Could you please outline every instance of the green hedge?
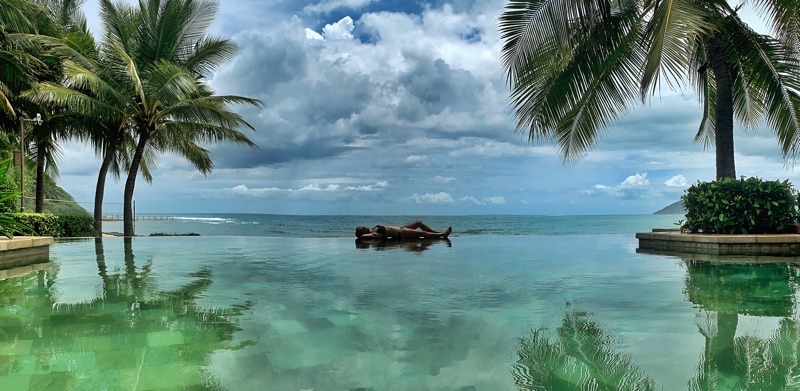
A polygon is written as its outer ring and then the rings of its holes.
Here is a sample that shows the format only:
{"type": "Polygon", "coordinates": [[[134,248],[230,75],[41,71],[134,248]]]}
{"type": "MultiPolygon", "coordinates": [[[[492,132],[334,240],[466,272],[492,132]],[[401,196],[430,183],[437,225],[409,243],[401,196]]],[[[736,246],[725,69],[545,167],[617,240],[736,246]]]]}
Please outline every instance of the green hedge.
{"type": "Polygon", "coordinates": [[[684,228],[694,232],[729,234],[774,233],[786,231],[791,226],[797,223],[798,215],[796,192],[789,181],[767,181],[757,178],[746,178],[737,179],[728,178],[711,182],[699,182],[689,188],[681,198],[687,211],[684,228]]]}
{"type": "Polygon", "coordinates": [[[34,233],[16,233],[21,235],[32,234],[43,236],[64,237],[92,237],[96,236],[96,231],[93,226],[93,219],[91,216],[73,215],[57,215],[42,213],[18,213],[13,215],[15,220],[32,228],[34,233]]]}

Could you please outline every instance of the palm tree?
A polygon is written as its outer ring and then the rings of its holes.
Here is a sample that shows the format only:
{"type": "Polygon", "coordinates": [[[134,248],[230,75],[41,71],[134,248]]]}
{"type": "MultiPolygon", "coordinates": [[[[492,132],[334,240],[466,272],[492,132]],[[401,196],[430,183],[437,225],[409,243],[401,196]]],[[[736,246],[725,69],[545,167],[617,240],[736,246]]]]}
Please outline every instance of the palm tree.
{"type": "MultiPolygon", "coordinates": [[[[35,194],[35,210],[38,214],[44,211],[45,182],[45,174],[55,179],[58,175],[57,159],[60,155],[59,142],[71,137],[81,124],[76,122],[72,113],[58,113],[55,108],[43,106],[39,109],[51,115],[45,115],[46,121],[41,125],[33,128],[30,139],[33,147],[31,151],[35,158],[36,179],[35,194]]],[[[75,35],[89,35],[88,29],[85,18],[80,8],[85,0],[32,0],[37,5],[44,11],[46,18],[42,18],[40,22],[39,34],[43,36],[69,40],[75,35]]],[[[52,53],[44,52],[45,61],[48,65],[48,72],[43,75],[45,79],[55,82],[61,78],[61,71],[58,57],[52,55],[52,53]]]]}
{"type": "MultiPolygon", "coordinates": [[[[127,169],[135,142],[132,137],[131,124],[125,111],[128,105],[127,98],[119,91],[115,91],[115,85],[105,81],[113,81],[101,56],[102,49],[87,30],[83,29],[68,34],[62,39],[39,38],[55,55],[64,59],[63,70],[68,77],[65,85],[54,83],[42,83],[24,95],[32,101],[56,107],[61,106],[70,116],[70,123],[76,128],[68,134],[74,138],[89,142],[102,161],[98,174],[94,203],[94,224],[97,234],[101,236],[105,182],[109,173],[116,179],[120,178],[122,171],[127,169]],[[83,88],[81,83],[70,82],[82,78],[82,74],[93,79],[93,89],[83,88]]],[[[142,167],[142,174],[148,182],[153,180],[146,163],[142,167]]]]}
{"type": "Polygon", "coordinates": [[[36,80],[36,73],[44,68],[44,64],[29,50],[30,42],[25,38],[25,34],[35,32],[35,24],[30,16],[36,15],[38,11],[35,6],[26,0],[0,0],[0,112],[7,116],[6,120],[16,120],[15,100],[18,93],[36,80]]]}
{"type": "MultiPolygon", "coordinates": [[[[174,152],[184,157],[205,175],[214,167],[209,151],[200,144],[225,141],[255,146],[247,137],[236,129],[243,126],[253,129],[242,117],[228,109],[231,104],[261,105],[259,101],[239,96],[216,96],[201,78],[235,53],[235,47],[230,41],[206,37],[204,33],[212,19],[218,3],[209,1],[173,0],[141,2],[138,9],[104,0],[101,4],[101,13],[106,33],[101,48],[101,67],[81,55],[65,61],[66,87],[46,82],[37,88],[35,101],[57,103],[102,120],[108,138],[94,142],[95,148],[103,153],[104,161],[98,181],[98,190],[104,182],[106,165],[122,159],[128,171],[124,196],[124,235],[134,235],[132,205],[136,178],[141,168],[146,179],[152,179],[147,169],[159,152],[174,152]],[[135,137],[135,146],[129,156],[122,149],[129,134],[135,137]]],[[[98,200],[96,195],[95,206],[96,225],[98,220],[98,200]]]]}
{"type": "Polygon", "coordinates": [[[795,156],[800,138],[800,117],[797,87],[800,83],[798,32],[800,10],[794,1],[755,0],[777,33],[773,36],[758,34],[737,16],[738,8],[732,8],[726,0],[510,0],[499,20],[500,31],[505,42],[502,51],[503,66],[511,89],[511,104],[516,110],[517,130],[528,131],[529,139],[554,138],[565,160],[578,159],[596,144],[599,132],[636,105],[658,91],[661,83],[671,87],[691,83],[701,101],[703,114],[696,140],[707,147],[714,143],[716,150],[716,178],[735,177],[733,117],[749,129],[764,120],[773,129],[785,157],[795,156]]]}
{"type": "Polygon", "coordinates": [[[219,6],[216,1],[172,0],[140,0],[138,11],[121,4],[114,5],[108,0],[101,0],[101,11],[111,56],[117,63],[116,69],[133,93],[134,104],[129,112],[137,139],[137,145],[131,160],[124,192],[124,236],[134,235],[132,205],[134,188],[142,158],[149,146],[157,152],[165,151],[176,152],[187,158],[196,168],[205,174],[213,168],[208,151],[197,143],[224,141],[256,146],[236,128],[244,126],[254,129],[242,117],[228,109],[231,104],[261,105],[259,101],[239,96],[215,96],[201,78],[234,55],[236,48],[230,41],[209,37],[205,34],[219,6]],[[135,29],[131,27],[129,15],[133,16],[135,29]]]}

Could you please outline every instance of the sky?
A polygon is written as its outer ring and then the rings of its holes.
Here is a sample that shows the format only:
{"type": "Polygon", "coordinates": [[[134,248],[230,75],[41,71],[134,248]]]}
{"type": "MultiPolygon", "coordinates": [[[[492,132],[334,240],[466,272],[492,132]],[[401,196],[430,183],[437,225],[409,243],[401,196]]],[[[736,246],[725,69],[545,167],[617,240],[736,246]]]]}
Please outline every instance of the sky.
{"type": "MultiPolygon", "coordinates": [[[[242,95],[263,100],[265,108],[236,108],[257,131],[244,130],[259,148],[225,145],[210,146],[216,169],[204,177],[179,157],[166,155],[159,160],[152,185],[138,179],[135,194],[137,213],[234,213],[404,215],[470,215],[493,214],[558,215],[649,214],[679,199],[688,185],[715,178],[714,154],[692,143],[701,117],[700,103],[690,89],[666,90],[605,128],[595,148],[577,162],[565,163],[550,142],[528,142],[527,134],[516,131],[500,60],[501,43],[496,24],[506,2],[500,0],[224,0],[210,33],[232,39],[240,47],[237,57],[220,69],[208,80],[217,93],[242,95]]],[[[800,182],[800,174],[782,158],[773,134],[764,126],[746,132],[737,127],[735,137],[737,174],[800,182]]],[[[59,184],[90,210],[100,161],[86,146],[73,142],[64,145],[59,184]]],[[[106,183],[105,211],[120,212],[124,181],[106,183]]],[[[83,6],[91,29],[98,36],[101,32],[96,0],[90,0],[83,6]]],[[[746,8],[741,15],[759,29],[764,29],[754,11],[746,8]]]]}

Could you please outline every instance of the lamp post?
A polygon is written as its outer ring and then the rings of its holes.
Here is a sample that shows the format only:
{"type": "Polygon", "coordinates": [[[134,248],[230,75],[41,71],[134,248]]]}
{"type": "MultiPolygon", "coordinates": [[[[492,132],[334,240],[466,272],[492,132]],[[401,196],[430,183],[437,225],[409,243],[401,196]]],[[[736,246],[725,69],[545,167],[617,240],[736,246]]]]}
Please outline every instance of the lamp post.
{"type": "Polygon", "coordinates": [[[19,131],[20,141],[20,208],[20,212],[25,212],[24,185],[24,122],[31,122],[37,125],[41,125],[43,121],[41,116],[38,112],[35,117],[31,119],[24,118],[20,115],[19,119],[20,127],[19,131]]]}

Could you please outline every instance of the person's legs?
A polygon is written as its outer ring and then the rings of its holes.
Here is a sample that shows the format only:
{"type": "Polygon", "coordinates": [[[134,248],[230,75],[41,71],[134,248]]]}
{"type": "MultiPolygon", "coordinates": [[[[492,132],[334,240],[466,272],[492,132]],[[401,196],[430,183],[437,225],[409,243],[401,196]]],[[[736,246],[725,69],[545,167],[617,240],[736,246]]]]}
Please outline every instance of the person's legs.
{"type": "Polygon", "coordinates": [[[403,226],[403,228],[415,229],[419,228],[423,231],[433,233],[438,233],[440,232],[436,231],[425,224],[421,221],[414,221],[416,222],[409,223],[403,226]]]}

